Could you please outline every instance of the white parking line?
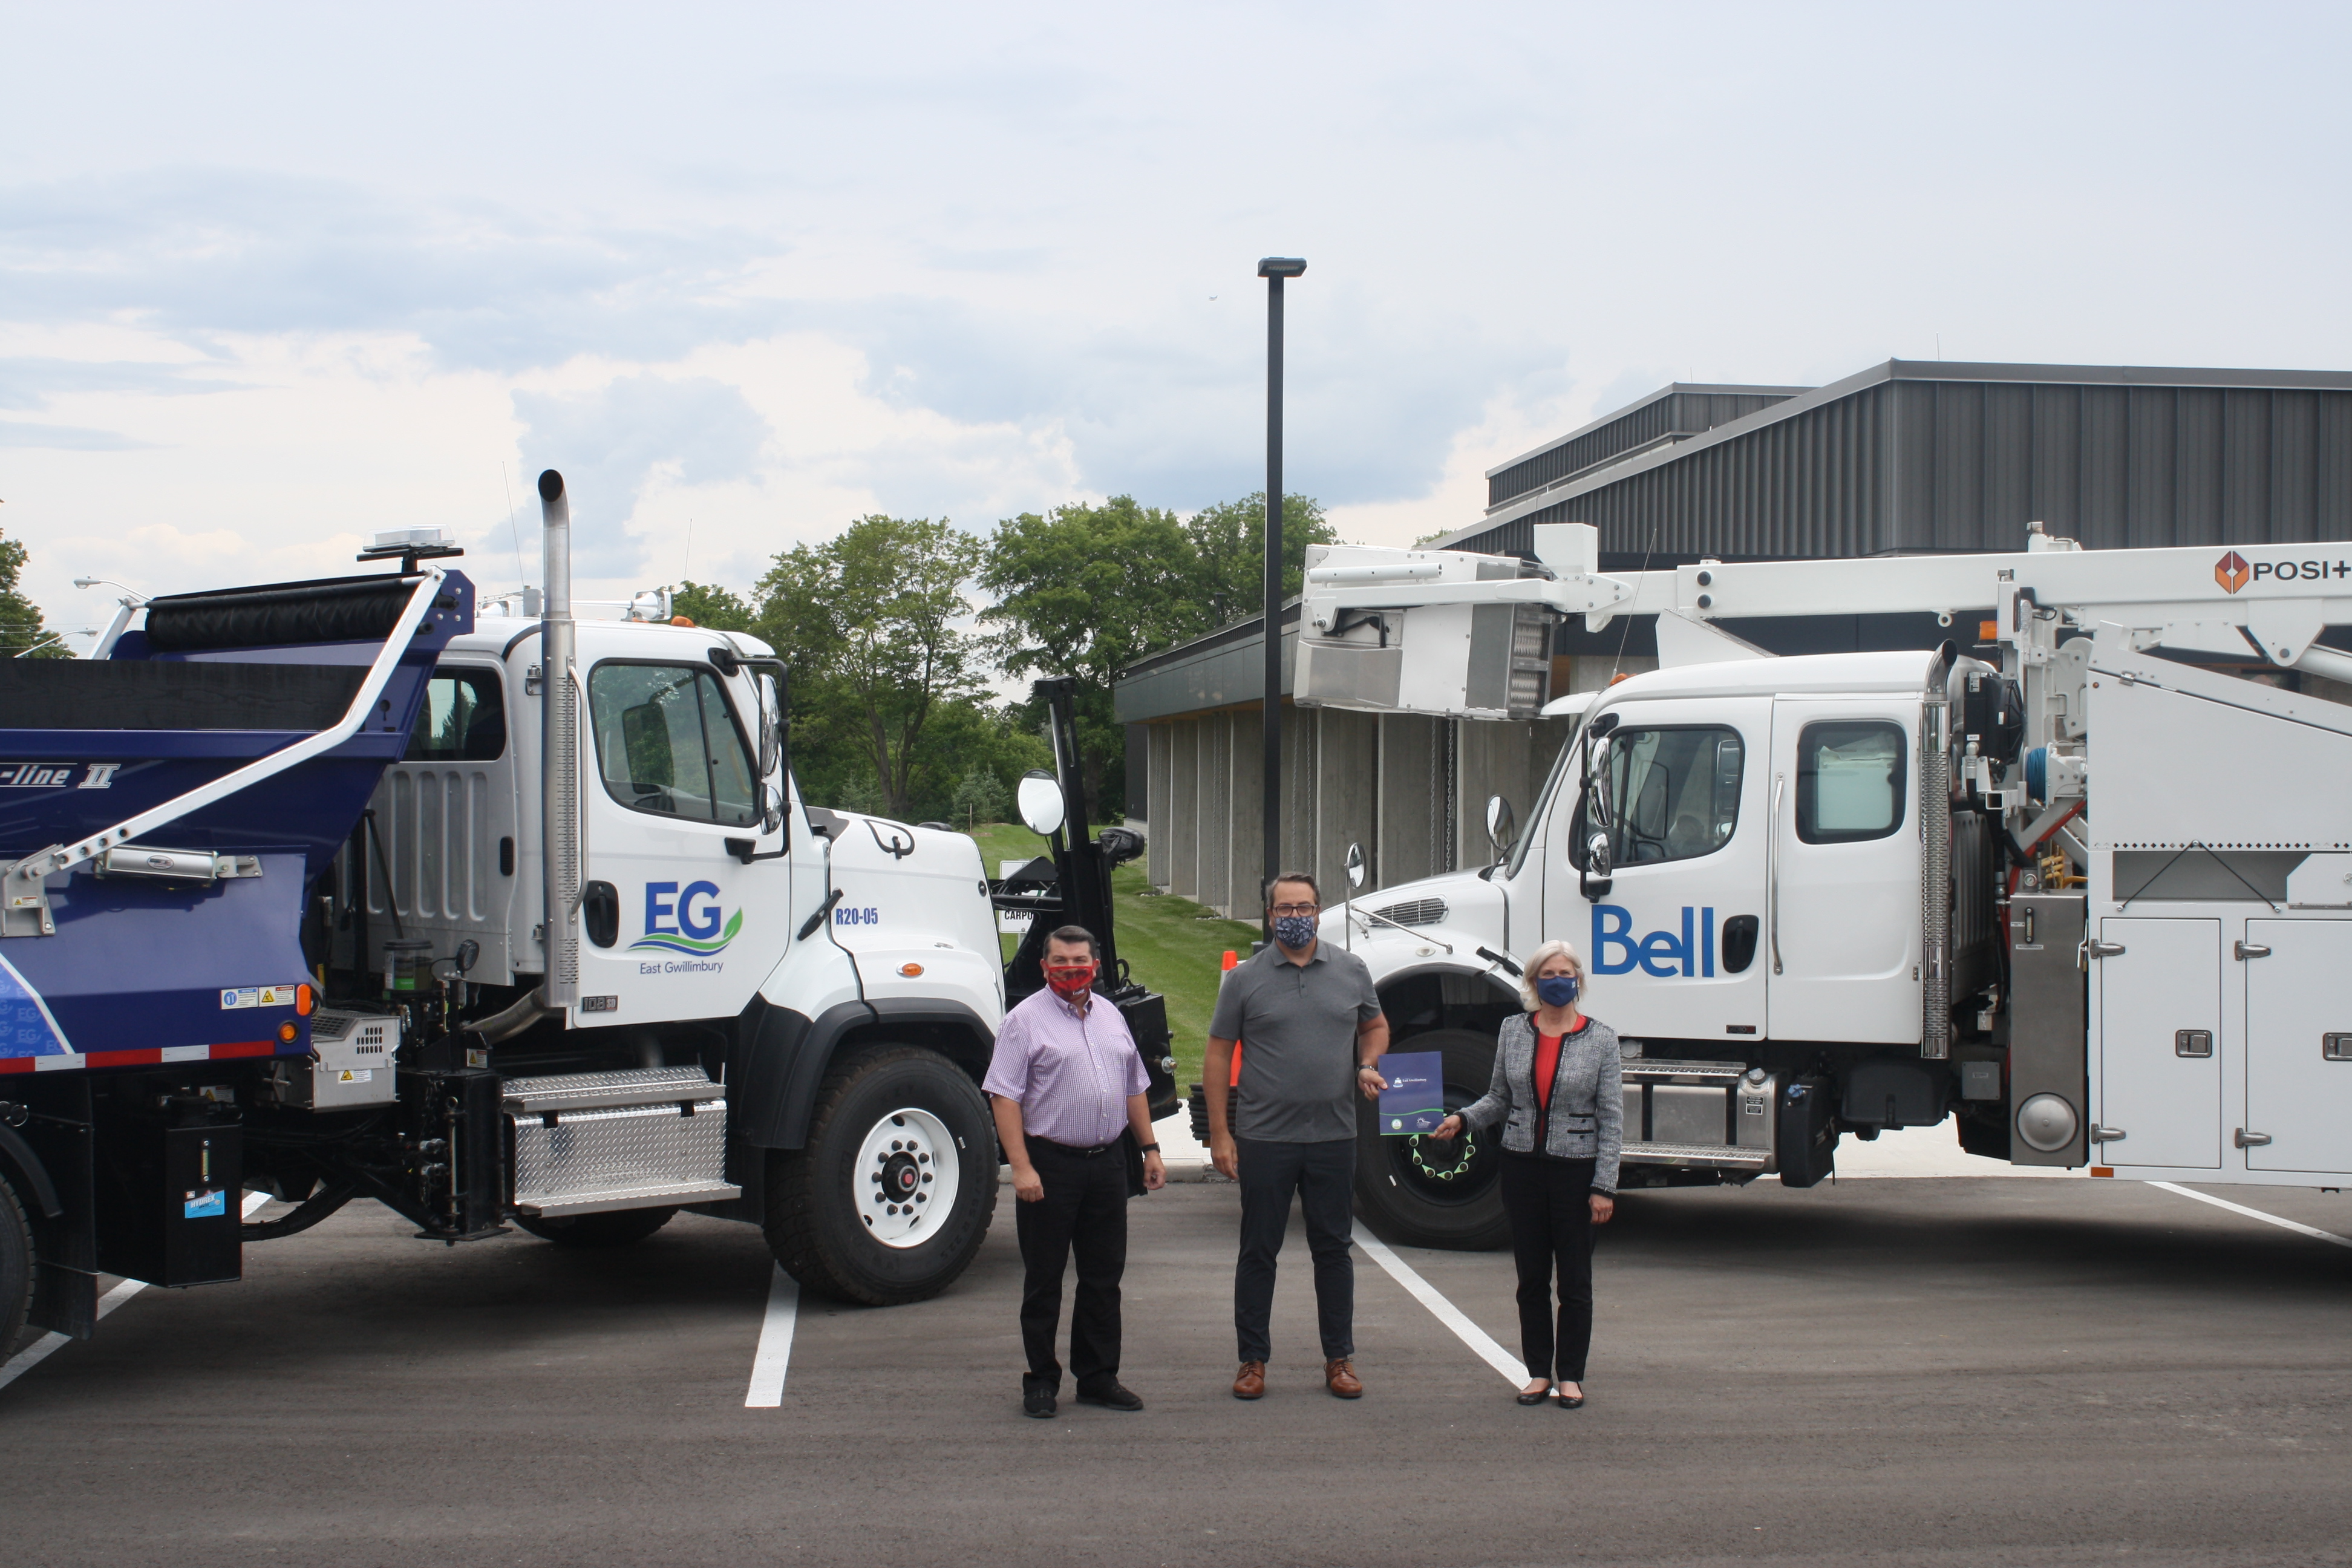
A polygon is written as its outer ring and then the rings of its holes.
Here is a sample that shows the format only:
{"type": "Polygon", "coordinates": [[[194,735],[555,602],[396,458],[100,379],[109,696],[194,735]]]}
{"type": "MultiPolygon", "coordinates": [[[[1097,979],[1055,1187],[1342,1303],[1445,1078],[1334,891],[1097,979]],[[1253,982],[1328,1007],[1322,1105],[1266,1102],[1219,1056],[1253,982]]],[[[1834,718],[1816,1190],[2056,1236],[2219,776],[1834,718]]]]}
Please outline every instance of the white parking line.
{"type": "MultiPolygon", "coordinates": [[[[52,1331],[38,1339],[0,1367],[0,1387],[5,1387],[72,1341],[67,1334],[52,1331]]],[[[100,1321],[147,1287],[144,1281],[124,1279],[100,1300],[95,1316],[100,1321]]],[[[271,1200],[266,1193],[246,1193],[240,1213],[247,1218],[271,1200]]]]}
{"type": "Polygon", "coordinates": [[[766,1310],[745,1402],[746,1408],[773,1408],[780,1407],[797,1319],[798,1285],[778,1266],[773,1271],[766,1310]]]}
{"type": "Polygon", "coordinates": [[[2344,1247],[2352,1248],[2352,1239],[2190,1189],[2169,1182],[2155,1181],[2146,1184],[2344,1247]]]}
{"type": "Polygon", "coordinates": [[[1523,1362],[1509,1353],[1383,1243],[1371,1235],[1360,1220],[1353,1225],[1353,1240],[1388,1273],[1472,1350],[1517,1388],[1528,1378],[1523,1362]]]}

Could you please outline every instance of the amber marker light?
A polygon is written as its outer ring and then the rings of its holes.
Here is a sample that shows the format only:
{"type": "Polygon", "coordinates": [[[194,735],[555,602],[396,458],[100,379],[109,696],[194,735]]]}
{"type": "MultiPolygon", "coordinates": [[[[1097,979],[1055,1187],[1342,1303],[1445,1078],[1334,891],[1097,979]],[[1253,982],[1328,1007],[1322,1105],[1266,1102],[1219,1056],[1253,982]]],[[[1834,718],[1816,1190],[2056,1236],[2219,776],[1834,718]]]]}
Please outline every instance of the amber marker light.
{"type": "Polygon", "coordinates": [[[909,962],[899,966],[898,972],[902,976],[911,978],[919,976],[924,973],[924,967],[920,963],[909,962]]]}
{"type": "Polygon", "coordinates": [[[299,1031],[297,1024],[290,1020],[280,1024],[278,1033],[280,1043],[293,1043],[298,1038],[299,1031]]]}
{"type": "Polygon", "coordinates": [[[313,1010],[315,999],[312,987],[307,984],[301,984],[296,989],[295,1006],[298,1016],[309,1016],[313,1010]]]}

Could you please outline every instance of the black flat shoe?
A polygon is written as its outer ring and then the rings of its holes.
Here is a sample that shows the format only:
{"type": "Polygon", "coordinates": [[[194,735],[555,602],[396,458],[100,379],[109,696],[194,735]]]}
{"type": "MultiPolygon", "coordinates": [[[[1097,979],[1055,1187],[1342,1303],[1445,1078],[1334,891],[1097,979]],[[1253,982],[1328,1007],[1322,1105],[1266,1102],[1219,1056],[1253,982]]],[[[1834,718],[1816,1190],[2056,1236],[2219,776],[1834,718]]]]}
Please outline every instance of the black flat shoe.
{"type": "Polygon", "coordinates": [[[1140,1411],[1144,1406],[1144,1401],[1122,1384],[1114,1383],[1107,1388],[1079,1391],[1076,1395],[1077,1402],[1126,1412],[1140,1411]]]}
{"type": "Polygon", "coordinates": [[[1559,1407],[1565,1410],[1574,1410],[1581,1407],[1585,1402],[1585,1396],[1580,1394],[1572,1396],[1559,1393],[1555,1389],[1556,1402],[1559,1407]]]}
{"type": "Polygon", "coordinates": [[[1055,1394],[1044,1388],[1031,1387],[1024,1391],[1024,1414],[1034,1418],[1049,1418],[1057,1415],[1057,1402],[1055,1394]]]}
{"type": "Polygon", "coordinates": [[[1552,1385],[1547,1384],[1545,1388],[1533,1392],[1521,1392],[1516,1394],[1516,1403],[1522,1406],[1534,1406],[1543,1404],[1551,1396],[1553,1390],[1552,1385]]]}

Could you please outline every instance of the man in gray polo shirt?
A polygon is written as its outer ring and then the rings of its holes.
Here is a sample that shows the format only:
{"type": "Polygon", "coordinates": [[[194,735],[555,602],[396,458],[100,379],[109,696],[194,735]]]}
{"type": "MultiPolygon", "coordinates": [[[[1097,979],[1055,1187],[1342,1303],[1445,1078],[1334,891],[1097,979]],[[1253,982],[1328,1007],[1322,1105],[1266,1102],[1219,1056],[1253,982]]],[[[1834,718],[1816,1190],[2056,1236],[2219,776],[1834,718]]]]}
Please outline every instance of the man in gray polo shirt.
{"type": "Polygon", "coordinates": [[[1320,895],[1311,876],[1292,872],[1276,879],[1267,891],[1275,941],[1224,978],[1211,1024],[1203,1074],[1213,1164],[1240,1184],[1243,1210],[1234,1292],[1234,1313],[1241,1368],[1233,1388],[1237,1399],[1263,1396],[1276,1261],[1296,1193],[1304,1219],[1312,1259],[1327,1389],[1339,1398],[1360,1397],[1363,1388],[1352,1366],[1353,1268],[1349,1248],[1359,1095],[1375,1100],[1384,1084],[1374,1065],[1387,1048],[1388,1028],[1367,964],[1348,952],[1324,949],[1316,936],[1320,895]],[[1243,1042],[1239,1126],[1228,1126],[1230,1066],[1236,1041],[1243,1042]]]}

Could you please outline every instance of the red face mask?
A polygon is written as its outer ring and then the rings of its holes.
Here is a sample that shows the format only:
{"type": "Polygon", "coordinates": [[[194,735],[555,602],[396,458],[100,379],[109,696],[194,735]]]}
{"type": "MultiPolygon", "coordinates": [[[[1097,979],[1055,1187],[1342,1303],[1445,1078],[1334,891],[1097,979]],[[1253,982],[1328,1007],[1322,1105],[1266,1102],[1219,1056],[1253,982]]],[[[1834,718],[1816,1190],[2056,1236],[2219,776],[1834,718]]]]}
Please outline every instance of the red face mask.
{"type": "Polygon", "coordinates": [[[1073,1001],[1088,991],[1097,973],[1097,965],[1091,962],[1079,965],[1047,968],[1044,973],[1048,984],[1058,996],[1073,1001]]]}

